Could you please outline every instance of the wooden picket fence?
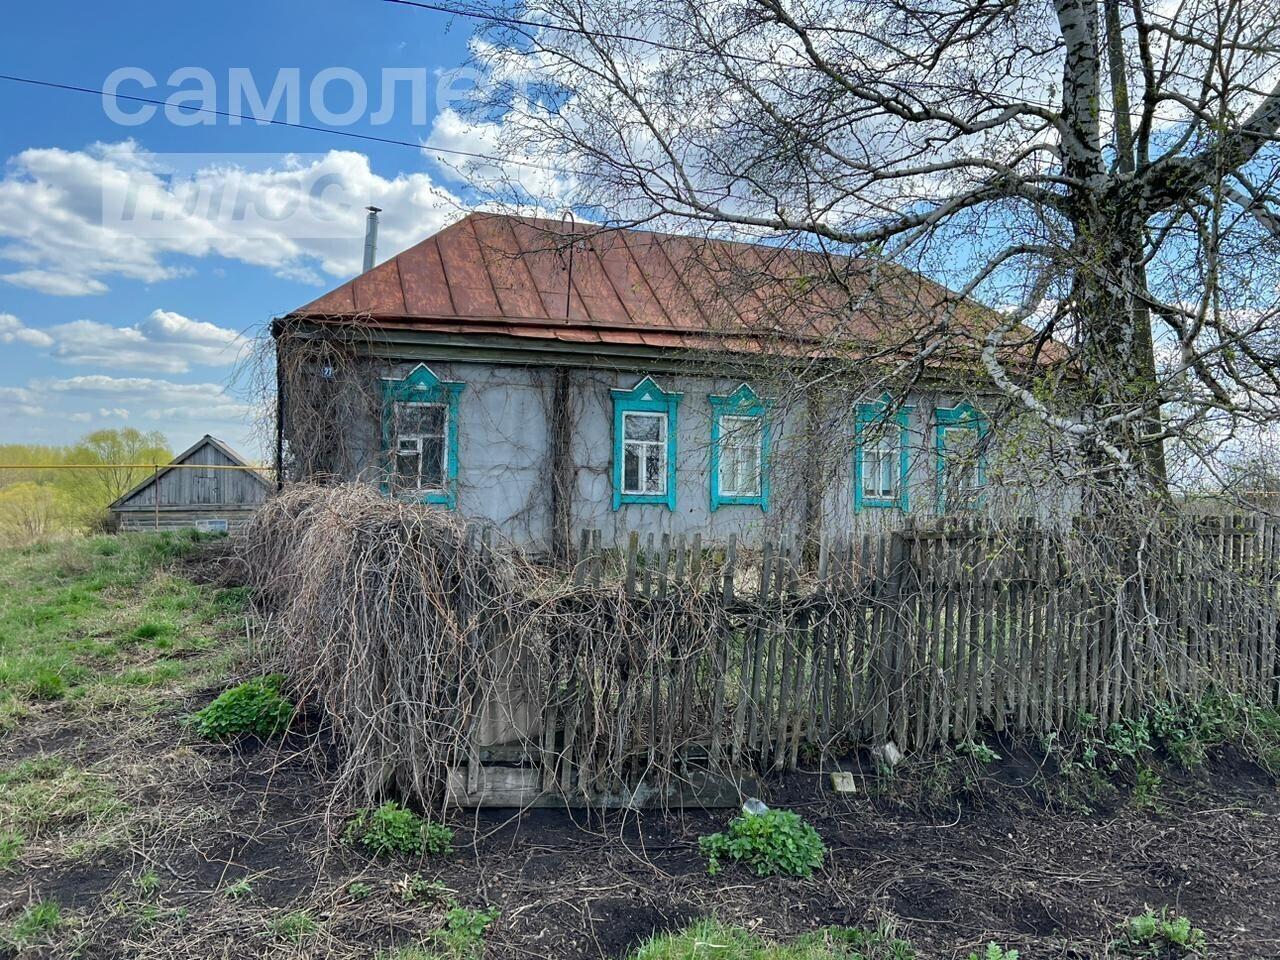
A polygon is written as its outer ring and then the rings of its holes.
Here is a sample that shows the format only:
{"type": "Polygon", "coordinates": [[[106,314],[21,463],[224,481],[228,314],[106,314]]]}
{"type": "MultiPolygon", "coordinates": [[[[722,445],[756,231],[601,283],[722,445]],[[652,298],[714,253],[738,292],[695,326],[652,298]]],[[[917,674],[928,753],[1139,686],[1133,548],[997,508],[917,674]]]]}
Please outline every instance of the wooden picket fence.
{"type": "Polygon", "coordinates": [[[702,537],[630,536],[624,549],[605,549],[598,530],[581,534],[566,610],[592,611],[592,616],[564,616],[537,672],[541,689],[525,691],[540,712],[521,746],[484,745],[457,771],[453,800],[464,804],[552,802],[637,803],[641,793],[668,799],[690,785],[742,784],[744,778],[891,741],[904,751],[981,738],[989,731],[1029,734],[1108,724],[1146,711],[1154,703],[1195,701],[1212,692],[1276,705],[1280,527],[1259,517],[1180,518],[1142,536],[1080,526],[1070,530],[964,523],[831,538],[807,550],[795,542],[774,542],[748,552],[735,541],[711,546],[702,537]]]}

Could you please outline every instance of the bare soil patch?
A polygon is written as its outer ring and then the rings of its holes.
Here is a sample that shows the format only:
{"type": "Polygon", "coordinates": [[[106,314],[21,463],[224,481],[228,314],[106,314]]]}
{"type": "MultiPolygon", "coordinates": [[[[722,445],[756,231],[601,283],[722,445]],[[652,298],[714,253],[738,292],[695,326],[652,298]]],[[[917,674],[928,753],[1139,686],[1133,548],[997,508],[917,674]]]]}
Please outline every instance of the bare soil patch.
{"type": "MultiPolygon", "coordinates": [[[[817,828],[830,849],[827,867],[811,880],[758,879],[736,868],[708,878],[696,839],[723,826],[726,811],[599,816],[579,811],[483,811],[451,818],[458,833],[455,853],[416,861],[374,862],[330,835],[342,824],[341,812],[326,810],[327,772],[302,732],[291,734],[283,744],[222,746],[185,742],[175,718],[154,728],[157,739],[138,742],[69,737],[54,708],[4,745],[0,760],[37,755],[46,742],[70,763],[93,765],[126,746],[151,773],[127,799],[136,815],[146,803],[152,812],[120,842],[76,859],[50,845],[28,858],[22,871],[0,877],[0,902],[6,915],[35,900],[56,898],[75,918],[84,957],[371,957],[380,948],[423,941],[442,921],[444,902],[403,903],[399,892],[408,874],[438,882],[458,903],[501,911],[486,937],[486,958],[619,958],[656,931],[677,929],[706,914],[768,934],[791,935],[829,924],[862,925],[890,918],[926,957],[964,956],[993,938],[1031,958],[1104,957],[1117,923],[1146,907],[1173,906],[1206,930],[1217,957],[1280,957],[1280,797],[1271,776],[1231,750],[1219,751],[1194,772],[1167,770],[1160,809],[1137,809],[1120,790],[1103,812],[1070,811],[1038,789],[1051,782],[1033,774],[1030,786],[1009,786],[1031,753],[983,767],[984,778],[927,804],[919,800],[922,767],[888,785],[864,774],[861,794],[849,800],[832,796],[820,771],[802,772],[768,783],[769,798],[797,810],[817,828]],[[270,931],[272,917],[302,909],[318,920],[319,932],[304,943],[283,942],[270,931]],[[153,896],[139,894],[135,877],[153,868],[161,881],[153,896]],[[225,891],[245,879],[252,893],[235,901],[225,891]],[[348,893],[357,880],[372,890],[363,900],[348,893]]],[[[29,956],[64,956],[53,948],[29,956]]]]}

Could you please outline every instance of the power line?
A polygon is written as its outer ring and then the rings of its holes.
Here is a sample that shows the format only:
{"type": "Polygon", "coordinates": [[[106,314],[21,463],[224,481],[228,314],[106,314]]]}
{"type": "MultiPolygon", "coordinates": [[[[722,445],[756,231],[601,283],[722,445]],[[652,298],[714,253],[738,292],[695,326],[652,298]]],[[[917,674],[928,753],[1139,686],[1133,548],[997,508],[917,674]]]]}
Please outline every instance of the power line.
{"type": "MultiPolygon", "coordinates": [[[[787,66],[775,59],[719,49],[713,50],[692,48],[669,42],[630,34],[592,30],[585,27],[569,26],[465,9],[427,0],[381,0],[383,2],[491,23],[541,30],[547,30],[595,39],[614,40],[641,44],[666,51],[690,56],[711,53],[724,59],[764,66],[787,66]]],[[[895,79],[880,81],[894,87],[955,91],[955,87],[946,84],[895,79]]],[[[1059,109],[1059,104],[1004,93],[992,93],[993,97],[1009,99],[1049,109],[1059,109]]]]}
{"type": "Polygon", "coordinates": [[[336,128],[290,121],[269,117],[260,117],[209,107],[203,107],[187,104],[171,104],[159,99],[116,93],[108,93],[100,89],[21,76],[0,74],[0,80],[69,92],[74,92],[166,107],[175,106],[181,110],[264,124],[291,128],[384,144],[409,147],[420,152],[438,153],[480,160],[496,164],[507,164],[543,170],[556,168],[516,159],[508,159],[471,151],[433,146],[429,143],[413,142],[344,130],[336,128]]]}

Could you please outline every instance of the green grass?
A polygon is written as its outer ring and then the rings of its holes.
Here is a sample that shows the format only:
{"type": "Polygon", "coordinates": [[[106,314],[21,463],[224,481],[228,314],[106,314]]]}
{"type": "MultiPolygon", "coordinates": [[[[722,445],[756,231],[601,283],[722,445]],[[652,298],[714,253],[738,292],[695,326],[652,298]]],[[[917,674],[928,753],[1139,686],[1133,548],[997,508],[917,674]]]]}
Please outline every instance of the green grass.
{"type": "Polygon", "coordinates": [[[307,910],[299,910],[284,914],[272,920],[270,924],[270,928],[273,935],[296,944],[305,941],[319,932],[320,926],[307,910]]]}
{"type": "Polygon", "coordinates": [[[0,935],[0,942],[8,945],[17,951],[48,941],[64,922],[59,904],[55,901],[41,901],[28,906],[0,935]]]}
{"type": "Polygon", "coordinates": [[[12,830],[0,832],[0,872],[7,870],[18,861],[26,842],[26,838],[22,833],[12,830]]]}
{"type": "Polygon", "coordinates": [[[213,590],[169,573],[165,567],[196,550],[203,537],[193,532],[95,537],[0,551],[0,731],[18,725],[37,704],[61,699],[83,704],[88,709],[117,702],[143,702],[156,699],[158,691],[225,671],[226,663],[192,655],[219,647],[218,638],[238,634],[239,617],[247,599],[244,589],[213,590]]]}
{"type": "Polygon", "coordinates": [[[630,960],[914,960],[916,955],[910,944],[887,933],[851,928],[825,928],[784,943],[771,943],[744,929],[724,925],[712,920],[703,920],[678,933],[657,935],[633,953],[630,960]]]}
{"type": "Polygon", "coordinates": [[[440,954],[425,946],[419,945],[411,945],[387,950],[379,950],[375,956],[375,960],[445,960],[440,954]]]}
{"type": "Polygon", "coordinates": [[[0,831],[34,839],[51,829],[88,824],[103,824],[124,812],[124,806],[106,781],[84,769],[72,766],[54,756],[24,761],[0,772],[0,831]]]}

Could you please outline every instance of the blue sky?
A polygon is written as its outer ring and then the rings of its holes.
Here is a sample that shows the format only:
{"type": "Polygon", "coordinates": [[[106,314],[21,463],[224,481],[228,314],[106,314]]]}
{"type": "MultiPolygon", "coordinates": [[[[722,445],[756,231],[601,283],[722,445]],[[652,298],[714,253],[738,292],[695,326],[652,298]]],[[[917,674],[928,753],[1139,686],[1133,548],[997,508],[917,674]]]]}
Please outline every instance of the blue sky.
{"type": "MultiPolygon", "coordinates": [[[[178,450],[208,431],[256,455],[247,388],[231,383],[236,357],[272,317],[308,301],[356,272],[362,251],[364,204],[385,207],[381,259],[457,217],[467,195],[456,173],[415,149],[255,124],[175,125],[161,111],[144,123],[124,126],[109,118],[101,98],[0,81],[0,414],[0,442],[65,443],[104,425],[163,430],[178,450]],[[290,196],[311,197],[324,188],[318,213],[237,218],[204,202],[232,190],[252,210],[290,210],[290,196]],[[122,217],[126,196],[162,216],[157,225],[122,217]]],[[[483,150],[485,132],[467,128],[438,95],[440,74],[465,64],[471,24],[439,14],[370,0],[276,0],[197,7],[127,1],[110,4],[51,2],[13,6],[0,42],[0,72],[100,89],[114,70],[135,66],[157,78],[153,90],[128,81],[119,90],[164,99],[178,89],[195,91],[198,81],[167,82],[175,69],[208,70],[217,109],[229,108],[231,69],[245,70],[265,97],[282,68],[298,68],[302,123],[322,124],[309,103],[311,82],[327,68],[354,69],[368,86],[369,104],[345,130],[404,140],[483,150]],[[408,83],[398,83],[394,111],[385,123],[373,124],[385,71],[426,71],[425,124],[416,124],[408,83]]],[[[327,87],[324,109],[341,114],[351,103],[350,87],[338,80],[327,87]]]]}

